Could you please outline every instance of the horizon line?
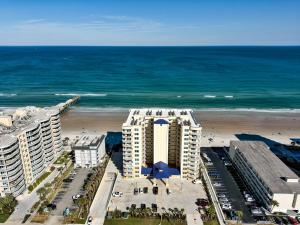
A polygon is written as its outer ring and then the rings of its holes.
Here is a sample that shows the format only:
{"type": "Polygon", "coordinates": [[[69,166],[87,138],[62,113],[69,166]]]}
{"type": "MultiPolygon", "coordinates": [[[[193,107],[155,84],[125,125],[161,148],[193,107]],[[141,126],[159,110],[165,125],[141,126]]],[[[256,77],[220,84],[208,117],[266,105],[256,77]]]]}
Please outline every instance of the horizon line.
{"type": "Polygon", "coordinates": [[[1,45],[0,43],[0,47],[300,47],[300,44],[292,44],[286,45],[288,44],[278,45],[266,45],[258,44],[240,45],[59,45],[38,45],[1,45]]]}

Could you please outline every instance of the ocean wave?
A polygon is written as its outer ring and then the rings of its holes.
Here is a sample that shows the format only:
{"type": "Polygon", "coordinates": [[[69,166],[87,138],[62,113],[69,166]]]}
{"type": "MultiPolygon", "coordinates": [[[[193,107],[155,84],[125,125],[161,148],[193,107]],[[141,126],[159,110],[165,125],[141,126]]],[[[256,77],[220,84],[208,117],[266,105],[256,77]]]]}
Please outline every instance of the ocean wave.
{"type": "Polygon", "coordinates": [[[0,93],[0,96],[3,97],[11,97],[16,96],[18,95],[14,93],[8,94],[10,93],[0,93]]]}
{"type": "Polygon", "coordinates": [[[104,93],[57,93],[53,95],[60,96],[84,96],[99,97],[104,97],[108,95],[104,93]]]}
{"type": "Polygon", "coordinates": [[[204,98],[216,98],[216,96],[214,95],[204,95],[204,98]]]}
{"type": "Polygon", "coordinates": [[[226,95],[223,97],[228,98],[233,98],[235,96],[230,95],[226,95]]]}
{"type": "MultiPolygon", "coordinates": [[[[216,111],[223,112],[221,111],[228,112],[248,112],[269,113],[300,113],[300,108],[294,109],[287,108],[275,109],[268,109],[248,108],[206,108],[176,107],[160,107],[158,108],[165,109],[183,109],[190,108],[195,112],[203,112],[207,111],[208,112],[212,111],[216,111]]],[[[91,107],[80,106],[78,107],[74,106],[70,108],[73,110],[71,111],[80,112],[128,112],[132,107],[91,107]]],[[[132,108],[146,108],[153,109],[158,107],[134,107],[132,108]]]]}

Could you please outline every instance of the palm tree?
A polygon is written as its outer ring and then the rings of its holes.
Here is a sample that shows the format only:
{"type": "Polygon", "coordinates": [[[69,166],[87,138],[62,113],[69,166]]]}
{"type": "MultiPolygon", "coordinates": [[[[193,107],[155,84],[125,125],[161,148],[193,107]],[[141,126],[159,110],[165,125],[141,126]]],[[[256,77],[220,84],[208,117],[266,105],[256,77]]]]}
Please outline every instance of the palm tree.
{"type": "Polygon", "coordinates": [[[236,211],[237,219],[237,224],[242,221],[243,216],[243,212],[241,211],[236,211]]]}
{"type": "Polygon", "coordinates": [[[47,190],[43,187],[42,187],[37,190],[37,194],[38,194],[41,200],[44,200],[46,196],[47,192],[47,190]]]}
{"type": "Polygon", "coordinates": [[[271,206],[271,213],[275,207],[279,207],[279,202],[273,199],[271,200],[271,204],[272,208],[271,206]]]}

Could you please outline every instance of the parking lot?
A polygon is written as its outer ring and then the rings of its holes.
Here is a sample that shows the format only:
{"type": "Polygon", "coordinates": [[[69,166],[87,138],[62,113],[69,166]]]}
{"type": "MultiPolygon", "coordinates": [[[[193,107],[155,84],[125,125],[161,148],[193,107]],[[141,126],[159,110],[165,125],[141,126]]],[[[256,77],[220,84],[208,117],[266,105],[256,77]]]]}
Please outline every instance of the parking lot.
{"type": "Polygon", "coordinates": [[[56,210],[52,211],[52,215],[56,215],[61,216],[63,215],[63,212],[66,207],[70,208],[74,208],[76,206],[73,202],[72,196],[77,195],[75,194],[80,194],[83,192],[82,187],[83,184],[85,179],[90,171],[90,169],[82,168],[76,168],[69,176],[67,179],[65,179],[60,190],[53,201],[53,204],[56,204],[57,207],[56,210]]]}
{"type": "Polygon", "coordinates": [[[203,148],[202,151],[202,157],[204,152],[208,156],[212,163],[208,163],[204,157],[204,161],[206,162],[206,167],[212,183],[216,192],[219,197],[220,203],[222,200],[228,203],[224,204],[223,210],[228,219],[234,219],[235,211],[242,211],[243,215],[243,221],[246,223],[252,223],[255,221],[252,215],[248,206],[247,206],[242,193],[238,184],[232,175],[229,170],[230,166],[229,160],[226,154],[222,148],[203,148]],[[224,161],[229,163],[228,167],[224,165],[224,161]]]}
{"type": "Polygon", "coordinates": [[[178,178],[168,179],[167,185],[160,180],[155,180],[158,188],[158,193],[156,194],[153,193],[153,188],[155,185],[153,181],[145,178],[131,179],[125,179],[120,176],[117,180],[114,188],[114,192],[123,192],[123,197],[112,197],[109,206],[109,210],[113,210],[116,208],[120,210],[125,211],[134,203],[137,207],[141,207],[141,204],[145,204],[145,207],[151,208],[153,203],[157,205],[157,212],[161,212],[163,207],[166,209],[172,208],[172,209],[176,208],[180,209],[184,208],[186,214],[192,214],[196,213],[197,206],[196,201],[197,198],[207,198],[206,194],[201,184],[194,184],[190,181],[182,180],[178,178]],[[148,193],[140,193],[134,194],[134,188],[143,190],[146,186],[148,189],[148,193]],[[167,194],[167,186],[171,193],[167,194]]]}

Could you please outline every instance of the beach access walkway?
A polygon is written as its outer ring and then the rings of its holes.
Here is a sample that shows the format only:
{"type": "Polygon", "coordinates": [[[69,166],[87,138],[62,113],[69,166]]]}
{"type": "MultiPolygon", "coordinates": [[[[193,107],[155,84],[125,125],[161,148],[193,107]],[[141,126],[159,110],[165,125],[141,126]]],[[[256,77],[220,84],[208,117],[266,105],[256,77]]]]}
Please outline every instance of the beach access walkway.
{"type": "Polygon", "coordinates": [[[90,215],[93,218],[92,225],[102,225],[104,222],[107,210],[108,205],[110,201],[111,196],[114,186],[116,180],[118,175],[119,171],[116,165],[116,160],[120,158],[122,159],[123,158],[118,155],[122,153],[116,152],[118,153],[113,153],[112,158],[109,162],[106,168],[105,173],[98,189],[90,209],[90,215]]]}

